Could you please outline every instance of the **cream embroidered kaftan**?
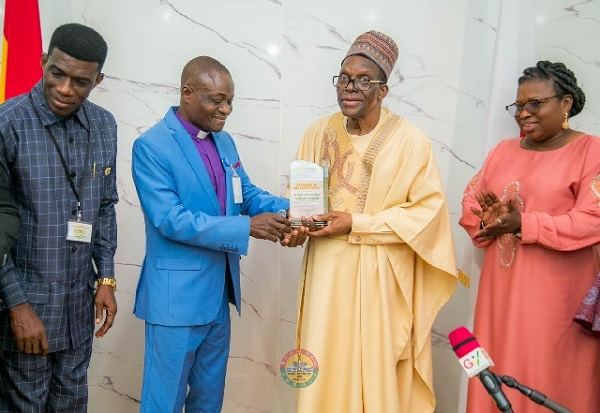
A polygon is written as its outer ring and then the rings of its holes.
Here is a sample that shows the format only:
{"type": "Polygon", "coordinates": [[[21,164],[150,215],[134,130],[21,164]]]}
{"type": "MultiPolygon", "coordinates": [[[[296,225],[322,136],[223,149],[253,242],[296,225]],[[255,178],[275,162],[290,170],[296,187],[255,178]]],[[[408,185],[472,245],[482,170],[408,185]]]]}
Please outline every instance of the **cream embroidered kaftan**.
{"type": "Polygon", "coordinates": [[[420,130],[408,121],[384,109],[373,138],[361,157],[344,128],[345,119],[340,113],[316,122],[306,132],[298,152],[298,158],[329,166],[330,209],[352,212],[353,225],[350,235],[334,238],[310,239],[304,259],[299,294],[299,315],[297,345],[313,354],[319,363],[319,377],[309,386],[298,390],[297,413],[343,413],[432,412],[435,406],[431,353],[431,326],[438,312],[452,294],[456,285],[456,267],[448,211],[430,142],[420,130]]]}

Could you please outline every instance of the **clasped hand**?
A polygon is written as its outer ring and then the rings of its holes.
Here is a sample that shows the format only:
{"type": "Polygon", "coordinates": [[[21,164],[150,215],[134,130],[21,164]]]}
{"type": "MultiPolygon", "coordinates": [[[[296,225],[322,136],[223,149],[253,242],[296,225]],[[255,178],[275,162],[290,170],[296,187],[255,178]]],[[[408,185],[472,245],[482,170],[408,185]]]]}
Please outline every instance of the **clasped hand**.
{"type": "Polygon", "coordinates": [[[291,234],[286,235],[286,237],[280,244],[287,246],[294,247],[303,243],[308,236],[317,238],[347,234],[351,232],[352,224],[352,215],[346,212],[334,211],[326,214],[316,215],[309,218],[301,217],[301,226],[294,229],[291,234]],[[322,227],[316,225],[314,221],[321,222],[325,222],[328,224],[322,227]]]}
{"type": "Polygon", "coordinates": [[[502,235],[506,233],[515,233],[520,231],[521,223],[521,214],[514,204],[514,200],[510,199],[506,202],[502,202],[494,192],[490,190],[483,190],[475,196],[482,210],[471,207],[471,211],[478,216],[480,220],[483,224],[483,228],[475,234],[474,238],[481,242],[486,241],[502,235]]]}

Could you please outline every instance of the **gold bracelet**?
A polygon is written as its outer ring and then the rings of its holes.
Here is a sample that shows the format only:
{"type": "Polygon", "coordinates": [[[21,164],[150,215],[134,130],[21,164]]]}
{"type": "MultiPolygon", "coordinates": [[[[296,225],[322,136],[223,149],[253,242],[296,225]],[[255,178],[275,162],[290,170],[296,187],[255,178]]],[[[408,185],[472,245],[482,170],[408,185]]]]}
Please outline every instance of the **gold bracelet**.
{"type": "Polygon", "coordinates": [[[98,286],[103,285],[107,285],[112,287],[115,292],[116,290],[116,280],[115,278],[105,277],[103,278],[101,278],[97,279],[97,284],[98,286]]]}

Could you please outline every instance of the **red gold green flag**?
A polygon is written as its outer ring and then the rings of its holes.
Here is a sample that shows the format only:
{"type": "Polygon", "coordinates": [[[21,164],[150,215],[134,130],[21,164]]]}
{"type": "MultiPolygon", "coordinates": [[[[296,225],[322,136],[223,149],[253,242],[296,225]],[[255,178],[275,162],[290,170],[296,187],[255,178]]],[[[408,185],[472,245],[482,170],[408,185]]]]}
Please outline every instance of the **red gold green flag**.
{"type": "Polygon", "coordinates": [[[5,0],[3,40],[2,47],[2,67],[0,85],[0,103],[12,97],[29,91],[36,82],[40,80],[42,73],[40,60],[42,52],[41,32],[40,25],[38,0],[5,0]]]}

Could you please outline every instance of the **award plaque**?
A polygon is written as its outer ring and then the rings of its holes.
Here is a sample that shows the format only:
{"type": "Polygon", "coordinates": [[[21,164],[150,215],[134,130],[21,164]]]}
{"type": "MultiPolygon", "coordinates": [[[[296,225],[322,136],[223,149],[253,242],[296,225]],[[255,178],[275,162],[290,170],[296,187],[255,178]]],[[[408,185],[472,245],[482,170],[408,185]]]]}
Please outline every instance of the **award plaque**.
{"type": "MultiPolygon", "coordinates": [[[[328,168],[320,166],[312,162],[301,160],[296,160],[291,162],[290,187],[290,219],[293,226],[301,226],[301,217],[309,218],[314,215],[319,215],[328,212],[328,168]]],[[[314,222],[318,226],[325,226],[327,222],[314,222]]]]}

